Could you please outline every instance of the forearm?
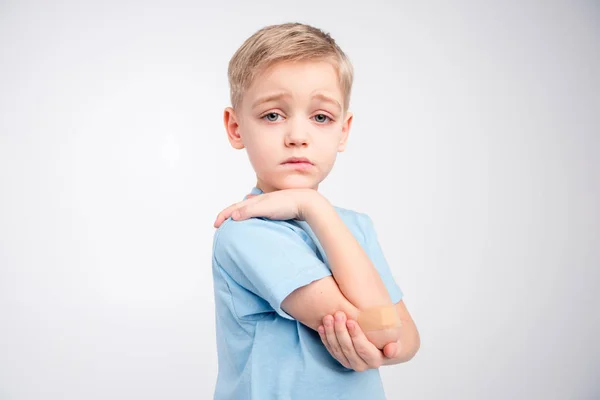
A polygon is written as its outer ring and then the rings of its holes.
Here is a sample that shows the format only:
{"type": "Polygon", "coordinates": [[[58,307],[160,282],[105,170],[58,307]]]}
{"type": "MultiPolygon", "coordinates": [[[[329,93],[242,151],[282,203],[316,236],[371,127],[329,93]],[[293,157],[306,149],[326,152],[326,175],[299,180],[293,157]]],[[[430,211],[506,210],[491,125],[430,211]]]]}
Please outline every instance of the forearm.
{"type": "Polygon", "coordinates": [[[305,219],[317,237],[325,252],[333,275],[342,293],[357,309],[362,310],[374,307],[393,305],[391,299],[382,279],[366,253],[330,203],[324,197],[317,197],[308,207],[305,219]]]}

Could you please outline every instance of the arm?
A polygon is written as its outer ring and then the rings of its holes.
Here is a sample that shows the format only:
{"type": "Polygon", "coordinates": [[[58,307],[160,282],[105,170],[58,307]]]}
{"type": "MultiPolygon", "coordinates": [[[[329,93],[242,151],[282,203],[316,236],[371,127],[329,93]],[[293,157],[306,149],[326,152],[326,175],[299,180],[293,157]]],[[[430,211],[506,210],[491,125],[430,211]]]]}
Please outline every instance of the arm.
{"type": "MultiPolygon", "coordinates": [[[[249,195],[247,199],[224,209],[216,218],[215,225],[218,229],[228,217],[235,221],[247,220],[256,217],[278,220],[301,218],[307,221],[323,246],[330,263],[331,271],[323,265],[327,272],[332,272],[333,276],[324,275],[298,286],[283,297],[280,301],[281,309],[288,315],[314,330],[318,329],[324,317],[337,311],[341,311],[356,320],[361,312],[370,307],[392,305],[386,288],[369,258],[327,200],[316,191],[307,189],[286,189],[256,196],[249,195]]],[[[274,258],[232,259],[230,264],[245,263],[244,270],[252,275],[249,280],[260,287],[257,291],[277,309],[278,305],[278,295],[273,298],[272,285],[280,285],[274,281],[269,284],[259,272],[262,268],[262,264],[268,265],[278,261],[282,266],[271,271],[269,276],[287,276],[286,281],[298,281],[293,278],[290,280],[288,267],[294,266],[294,277],[302,274],[299,263],[304,263],[306,267],[319,261],[300,238],[292,239],[294,235],[285,230],[280,233],[287,239],[283,243],[294,251],[290,254],[283,254],[284,249],[277,247],[274,251],[282,254],[274,258]]],[[[397,328],[367,332],[368,339],[379,348],[399,339],[399,332],[397,328]]],[[[231,240],[230,244],[223,246],[224,256],[230,257],[248,246],[262,246],[265,242],[261,240],[253,244],[251,242],[231,240]]],[[[253,234],[250,232],[241,232],[242,236],[253,234]]],[[[271,248],[263,254],[272,253],[271,248]]]]}
{"type": "MultiPolygon", "coordinates": [[[[324,197],[318,195],[307,203],[303,217],[316,235],[328,258],[333,277],[325,278],[298,289],[286,298],[282,306],[288,313],[316,331],[321,324],[324,316],[341,310],[351,319],[357,321],[359,312],[375,307],[393,305],[386,287],[368,256],[332,206],[324,197]]],[[[379,348],[400,338],[399,328],[390,328],[380,330],[364,332],[368,339],[379,348]]]]}
{"type": "Polygon", "coordinates": [[[415,324],[403,301],[397,302],[395,308],[402,323],[399,340],[385,345],[383,351],[379,349],[370,342],[357,324],[350,320],[346,323],[344,313],[336,312],[335,325],[319,329],[320,338],[330,354],[344,366],[359,372],[384,366],[407,362],[415,356],[420,347],[420,338],[415,324]]]}
{"type": "Polygon", "coordinates": [[[388,292],[378,272],[361,246],[335,210],[326,199],[319,195],[318,201],[312,202],[305,217],[307,222],[315,233],[327,255],[332,272],[341,292],[353,305],[362,310],[374,307],[393,305],[388,292]]]}
{"type": "Polygon", "coordinates": [[[396,308],[401,321],[402,321],[402,326],[400,329],[400,337],[395,346],[390,346],[384,349],[385,357],[381,365],[392,365],[406,362],[412,359],[416,354],[420,347],[420,336],[416,325],[406,307],[405,302],[401,301],[396,304],[396,308]]]}

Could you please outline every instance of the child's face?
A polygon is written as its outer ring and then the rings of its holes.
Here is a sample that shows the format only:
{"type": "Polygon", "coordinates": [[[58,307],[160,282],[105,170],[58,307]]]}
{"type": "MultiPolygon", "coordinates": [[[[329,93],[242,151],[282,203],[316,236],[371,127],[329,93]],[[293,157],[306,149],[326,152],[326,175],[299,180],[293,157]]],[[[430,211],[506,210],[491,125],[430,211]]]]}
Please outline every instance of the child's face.
{"type": "Polygon", "coordinates": [[[265,192],[279,189],[302,188],[316,188],[332,169],[337,153],[344,150],[352,118],[352,114],[343,112],[344,99],[334,67],[329,62],[307,61],[294,63],[285,62],[277,64],[259,74],[244,95],[240,105],[235,113],[230,107],[225,112],[225,123],[231,144],[236,149],[246,148],[251,163],[257,175],[257,186],[265,192]],[[299,160],[289,160],[293,158],[306,159],[306,163],[299,160]]]}

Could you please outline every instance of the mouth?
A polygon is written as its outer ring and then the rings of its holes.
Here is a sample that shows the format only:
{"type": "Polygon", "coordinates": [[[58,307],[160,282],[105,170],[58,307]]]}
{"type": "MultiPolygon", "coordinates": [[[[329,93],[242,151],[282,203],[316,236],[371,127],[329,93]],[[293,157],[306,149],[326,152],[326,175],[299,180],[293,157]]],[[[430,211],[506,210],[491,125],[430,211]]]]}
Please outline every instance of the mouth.
{"type": "Polygon", "coordinates": [[[281,164],[285,167],[298,172],[307,172],[313,169],[313,163],[308,159],[304,157],[293,157],[286,160],[281,164]]]}
{"type": "Polygon", "coordinates": [[[291,157],[293,158],[289,158],[282,163],[283,164],[303,164],[312,165],[313,163],[308,159],[304,157],[291,157]]]}

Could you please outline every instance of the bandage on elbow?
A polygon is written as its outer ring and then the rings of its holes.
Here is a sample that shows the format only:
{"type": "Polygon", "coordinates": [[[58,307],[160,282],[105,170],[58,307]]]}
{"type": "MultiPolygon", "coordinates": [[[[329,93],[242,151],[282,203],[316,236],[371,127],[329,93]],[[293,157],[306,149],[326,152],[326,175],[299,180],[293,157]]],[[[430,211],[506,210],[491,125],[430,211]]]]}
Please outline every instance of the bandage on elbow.
{"type": "Polygon", "coordinates": [[[395,305],[375,307],[360,311],[358,315],[357,321],[363,331],[371,331],[392,328],[401,326],[401,321],[398,315],[395,305]]]}

